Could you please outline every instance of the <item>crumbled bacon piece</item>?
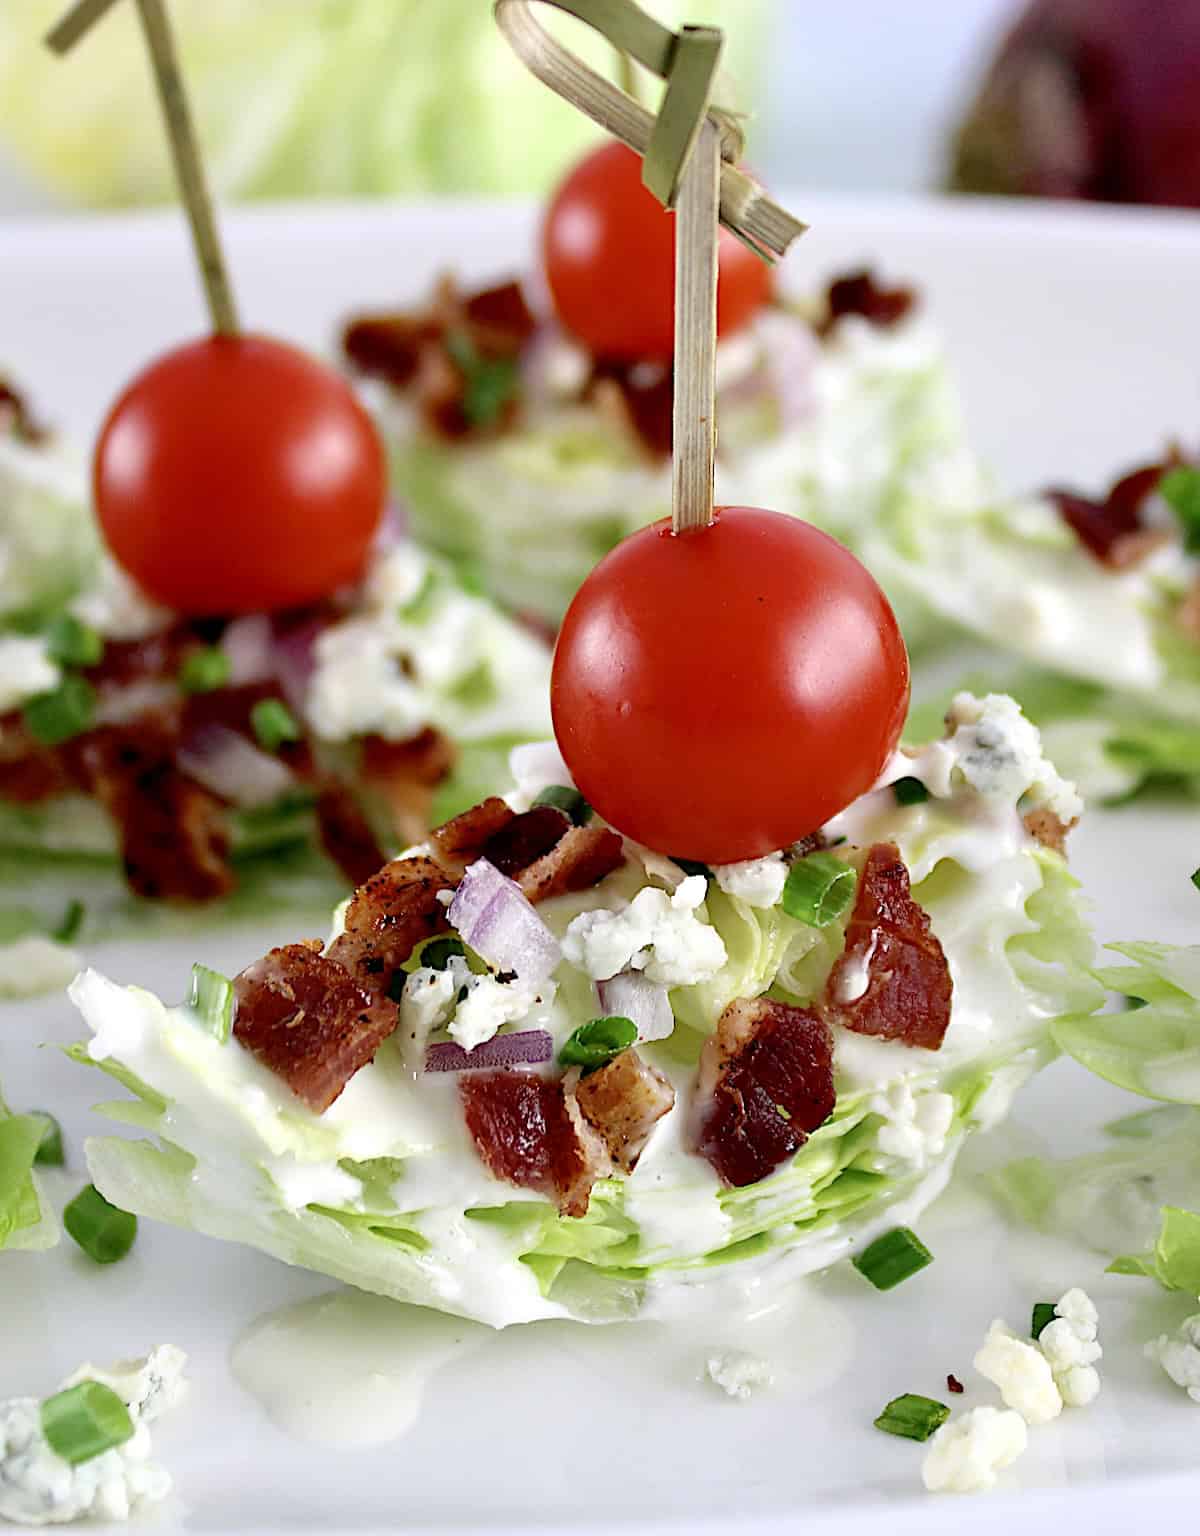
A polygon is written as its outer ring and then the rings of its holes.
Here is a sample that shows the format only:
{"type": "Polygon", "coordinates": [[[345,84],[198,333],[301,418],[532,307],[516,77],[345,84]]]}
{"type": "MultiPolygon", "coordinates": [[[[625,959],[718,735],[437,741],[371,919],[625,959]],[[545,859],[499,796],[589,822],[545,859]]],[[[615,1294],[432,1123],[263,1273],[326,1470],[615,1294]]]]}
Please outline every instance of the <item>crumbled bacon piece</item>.
{"type": "Polygon", "coordinates": [[[964,1393],[965,1387],[955,1375],[949,1374],[947,1377],[947,1388],[949,1392],[958,1395],[964,1393]]]}
{"type": "Polygon", "coordinates": [[[1063,489],[1051,489],[1046,494],[1089,552],[1102,563],[1114,569],[1126,569],[1138,563],[1168,538],[1167,530],[1145,527],[1140,516],[1146,502],[1156,489],[1169,465],[1162,463],[1147,466],[1129,473],[1117,480],[1102,501],[1093,500],[1063,489]]]}
{"type": "Polygon", "coordinates": [[[608,414],[635,438],[652,458],[670,457],[673,443],[673,405],[674,395],[673,372],[669,365],[646,363],[628,364],[597,362],[587,391],[600,410],[608,414]]]}
{"type": "Polygon", "coordinates": [[[855,1032],[934,1050],[940,1047],[950,1020],[952,984],[948,963],[925,910],[912,897],[908,872],[895,845],[882,843],[871,846],[858,882],[855,905],[846,932],[844,949],[828,979],[824,1007],[826,1017],[855,1032]]]}
{"type": "Polygon", "coordinates": [[[291,1091],[318,1115],[336,1100],[354,1074],[373,1059],[380,1046],[396,1027],[399,1015],[394,1004],[372,998],[336,962],[320,953],[320,940],[277,948],[235,978],[236,1011],[234,1037],[289,1086],[291,1091]]]}
{"type": "Polygon", "coordinates": [[[570,818],[560,810],[550,805],[541,805],[515,816],[488,839],[481,854],[504,875],[512,877],[549,853],[565,835],[571,825],[570,818]]]}
{"type": "Polygon", "coordinates": [[[67,792],[74,786],[59,752],[40,743],[29,734],[19,711],[0,717],[0,799],[21,804],[33,804],[67,792]]]}
{"type": "Polygon", "coordinates": [[[583,1117],[602,1139],[614,1165],[627,1175],[633,1172],[655,1126],[674,1107],[675,1093],[669,1080],[644,1060],[634,1048],[622,1052],[606,1065],[578,1079],[573,1088],[573,1095],[583,1117]]]}
{"type": "Polygon", "coordinates": [[[362,316],[349,322],[343,331],[342,348],[347,361],[361,373],[384,380],[394,388],[401,389],[410,384],[416,375],[423,345],[437,340],[440,325],[430,316],[389,313],[362,316]]]}
{"type": "Polygon", "coordinates": [[[366,991],[377,996],[388,995],[398,971],[421,941],[448,930],[446,911],[437,894],[456,883],[454,877],[436,861],[422,854],[391,861],[357,889],[346,911],[345,930],[330,947],[330,958],[352,975],[366,991]]]}
{"type": "Polygon", "coordinates": [[[865,269],[835,279],[829,286],[827,298],[827,318],[822,328],[823,335],[830,333],[844,316],[859,315],[877,327],[889,328],[897,324],[909,314],[915,303],[915,295],[912,289],[905,287],[884,288],[878,284],[872,271],[865,269]]]}
{"type": "Polygon", "coordinates": [[[608,828],[571,826],[548,853],[514,876],[525,896],[534,904],[562,895],[587,889],[598,883],[622,864],[625,858],[623,841],[620,835],[608,828]]]}
{"type": "Polygon", "coordinates": [[[148,716],[128,726],[104,726],[66,743],[62,754],[77,782],[102,803],[118,826],[126,877],[135,893],[150,899],[207,902],[229,894],[236,882],[230,861],[230,838],[224,810],[216,796],[185,775],[174,763],[174,738],[148,716]]]}
{"type": "Polygon", "coordinates": [[[480,856],[487,843],[504,827],[514,819],[515,814],[503,800],[497,797],[490,797],[432,831],[430,840],[438,857],[451,865],[463,867],[480,856]]]}
{"type": "Polygon", "coordinates": [[[1065,824],[1054,812],[1045,807],[1040,807],[1026,813],[1023,818],[1025,829],[1042,845],[1064,856],[1066,852],[1066,840],[1069,833],[1078,822],[1078,817],[1065,824]]]}
{"type": "Polygon", "coordinates": [[[457,759],[457,749],[449,738],[433,727],[428,727],[408,740],[392,741],[376,736],[367,737],[363,745],[362,771],[366,784],[385,798],[398,839],[413,844],[425,836],[429,821],[434,789],[450,774],[457,759]]]}
{"type": "Polygon", "coordinates": [[[355,888],[364,883],[385,864],[387,856],[381,847],[366,815],[356,796],[347,785],[331,780],[322,787],[316,802],[316,813],[318,832],[323,849],[355,888]]]}
{"type": "Polygon", "coordinates": [[[461,302],[462,312],[478,345],[491,352],[514,351],[533,337],[538,323],[527,303],[521,284],[515,280],[467,295],[461,302]]]}
{"type": "Polygon", "coordinates": [[[175,679],[186,654],[200,643],[206,643],[189,624],[179,623],[142,639],[126,641],[107,640],[100,662],[87,669],[88,679],[96,686],[124,686],[149,680],[175,679]]]}
{"type": "Polygon", "coordinates": [[[577,1108],[569,1105],[562,1081],[513,1070],[464,1073],[459,1086],[467,1127],[482,1161],[495,1177],[554,1199],[564,1215],[579,1217],[587,1213],[592,1184],[612,1170],[601,1139],[584,1124],[577,1108]]]}
{"type": "Polygon", "coordinates": [[[818,1012],[760,998],[733,1000],[723,1012],[714,1035],[705,1043],[697,1088],[694,1130],[696,1149],[731,1187],[741,1187],[758,1182],[794,1154],[831,1114],[835,1104],[832,1033],[818,1012]]]}

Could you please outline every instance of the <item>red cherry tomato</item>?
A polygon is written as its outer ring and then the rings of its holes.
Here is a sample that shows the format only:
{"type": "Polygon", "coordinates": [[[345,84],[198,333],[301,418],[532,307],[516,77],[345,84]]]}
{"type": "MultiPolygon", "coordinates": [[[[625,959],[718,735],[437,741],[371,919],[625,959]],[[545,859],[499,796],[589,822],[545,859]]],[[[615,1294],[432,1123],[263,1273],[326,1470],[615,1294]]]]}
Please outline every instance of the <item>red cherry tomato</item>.
{"type": "Polygon", "coordinates": [[[98,519],[114,557],[151,596],[183,614],[227,614],[288,608],[315,601],[359,576],[386,500],[386,461],[376,429],[347,384],[336,373],[292,346],[264,336],[204,338],[168,352],[135,378],[112,408],[97,442],[92,473],[98,519]]]}
{"type": "Polygon", "coordinates": [[[551,701],[557,742],[581,792],[602,816],[621,831],[659,852],[715,864],[751,859],[784,847],[812,832],[873,785],[898,742],[910,699],[908,658],[894,614],[876,581],[843,546],[808,524],[770,511],[741,507],[719,509],[711,526],[676,536],[665,521],[641,530],[616,547],[587,578],[565,616],[553,662],[551,701]]]}
{"type": "MultiPolygon", "coordinates": [[[[562,324],[599,357],[612,361],[667,360],[674,351],[674,218],[642,184],[641,158],[621,143],[611,143],[587,156],[559,187],[549,206],[542,231],[543,263],[554,304],[562,324]]],[[[719,247],[718,331],[729,335],[745,325],[768,300],[771,290],[771,269],[723,228],[719,247]]]]}

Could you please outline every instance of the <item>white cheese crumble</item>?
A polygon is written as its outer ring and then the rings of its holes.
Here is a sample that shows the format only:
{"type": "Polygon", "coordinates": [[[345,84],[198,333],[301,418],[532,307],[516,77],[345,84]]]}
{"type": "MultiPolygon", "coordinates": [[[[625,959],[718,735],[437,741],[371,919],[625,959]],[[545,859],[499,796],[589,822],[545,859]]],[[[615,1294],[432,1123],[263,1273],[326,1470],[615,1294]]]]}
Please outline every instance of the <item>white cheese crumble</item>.
{"type": "Polygon", "coordinates": [[[705,1367],[705,1377],[732,1399],[744,1402],[749,1400],[756,1389],[771,1386],[774,1381],[774,1374],[767,1360],[748,1351],[730,1350],[709,1355],[705,1367]]]}
{"type": "Polygon", "coordinates": [[[49,656],[45,640],[40,636],[0,635],[0,712],[6,712],[16,708],[32,697],[54,690],[59,685],[62,676],[60,668],[49,656]]]}
{"type": "Polygon", "coordinates": [[[726,947],[716,930],[694,914],[706,897],[707,883],[703,875],[685,878],[672,894],[650,887],[643,888],[626,907],[614,912],[601,910],[582,913],[571,921],[563,940],[563,954],[568,961],[594,980],[607,980],[626,968],[643,971],[649,979],[670,987],[709,981],[726,962],[726,947]]]}
{"type": "Polygon", "coordinates": [[[1028,1435],[1025,1419],[1017,1412],[986,1406],[974,1409],[947,1422],[932,1437],[922,1465],[924,1487],[931,1492],[969,1493],[989,1490],[995,1486],[998,1473],[1013,1463],[1027,1449],[1028,1435]]]}
{"type": "Polygon", "coordinates": [[[1104,1354],[1098,1339],[1098,1311],[1084,1290],[1077,1287],[1068,1290],[1055,1306],[1056,1317],[1042,1331],[1037,1343],[1051,1367],[1055,1383],[1065,1405],[1073,1407],[1087,1406],[1095,1400],[1100,1390],[1100,1376],[1094,1365],[1104,1354]]]}
{"type": "Polygon", "coordinates": [[[1017,1411],[1029,1425],[1044,1425],[1060,1415],[1063,1403],[1050,1363],[1038,1347],[1017,1337],[1001,1319],[992,1323],[984,1344],[974,1357],[975,1369],[998,1388],[1006,1406],[1017,1411]]]}
{"type": "Polygon", "coordinates": [[[172,617],[171,612],[150,599],[108,554],[104,552],[100,559],[95,581],[89,588],[74,598],[70,605],[72,615],[107,638],[118,641],[131,641],[143,639],[168,627],[172,617]]]}
{"type": "Polygon", "coordinates": [[[713,872],[721,891],[756,908],[770,908],[776,905],[781,897],[787,880],[788,868],[782,852],[774,852],[762,858],[713,867],[713,872]]]}
{"type": "Polygon", "coordinates": [[[1063,779],[1043,755],[1040,734],[1011,697],[991,693],[982,699],[965,692],[955,695],[946,722],[954,728],[947,744],[957,756],[957,766],[967,783],[983,795],[1014,802],[1027,795],[1035,805],[1044,806],[1067,825],[1082,815],[1083,803],[1074,785],[1063,779]]]}
{"type": "Polygon", "coordinates": [[[915,1092],[908,1081],[900,1081],[875,1094],[868,1103],[871,1112],[884,1118],[876,1139],[877,1149],[887,1158],[908,1164],[916,1171],[924,1171],[943,1155],[955,1115],[955,1102],[952,1095],[942,1092],[915,1092]]]}
{"type": "Polygon", "coordinates": [[[509,768],[515,787],[505,798],[510,808],[519,813],[529,809],[539,793],[551,786],[576,787],[554,740],[517,745],[510,753],[509,768]]]}
{"type": "Polygon", "coordinates": [[[85,1365],[63,1384],[64,1389],[91,1378],[109,1386],[127,1403],[135,1434],[125,1443],[75,1466],[56,1454],[42,1434],[40,1401],[22,1397],[0,1404],[0,1517],[16,1523],[39,1526],[87,1518],[104,1521],[124,1521],[143,1507],[163,1500],[172,1488],[170,1475],[151,1459],[150,1423],[182,1398],[184,1388],[183,1369],[187,1357],[171,1346],[162,1346],[143,1361],[123,1362],[106,1370],[85,1365]]]}
{"type": "Polygon", "coordinates": [[[449,1025],[449,1034],[465,1050],[469,1051],[493,1038],[502,1026],[525,1018],[539,1001],[548,1001],[551,983],[533,987],[518,980],[502,982],[492,975],[472,975],[467,980],[467,995],[459,1002],[449,1025]]]}
{"type": "Polygon", "coordinates": [[[1174,1336],[1163,1334],[1146,1345],[1146,1355],[1158,1362],[1172,1382],[1184,1390],[1193,1402],[1200,1404],[1200,1313],[1183,1320],[1174,1336]]]}

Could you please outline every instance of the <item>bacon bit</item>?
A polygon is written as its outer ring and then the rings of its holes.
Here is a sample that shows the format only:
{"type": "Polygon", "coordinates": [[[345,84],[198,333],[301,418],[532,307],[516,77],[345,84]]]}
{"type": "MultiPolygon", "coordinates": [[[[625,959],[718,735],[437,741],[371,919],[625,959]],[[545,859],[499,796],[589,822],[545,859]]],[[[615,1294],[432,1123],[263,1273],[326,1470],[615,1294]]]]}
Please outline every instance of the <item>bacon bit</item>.
{"type": "Polygon", "coordinates": [[[907,287],[884,288],[879,286],[872,271],[865,269],[835,279],[829,286],[827,297],[827,317],[820,329],[821,335],[828,336],[844,316],[859,315],[875,326],[886,329],[896,325],[910,313],[916,301],[914,291],[907,287]]]}
{"type": "Polygon", "coordinates": [[[965,1392],[965,1387],[954,1374],[949,1374],[946,1379],[947,1389],[952,1394],[961,1394],[965,1392]]]}
{"type": "Polygon", "coordinates": [[[415,378],[424,344],[437,341],[440,324],[430,316],[391,313],[362,316],[349,322],[343,330],[342,347],[345,358],[358,371],[370,377],[380,378],[397,390],[405,388],[415,378]]]}
{"type": "Polygon", "coordinates": [[[323,786],[316,801],[316,818],[321,845],[328,856],[355,888],[364,883],[386,863],[387,858],[357,798],[347,785],[331,780],[323,786]]]}
{"type": "Polygon", "coordinates": [[[96,686],[123,686],[148,680],[175,680],[186,653],[201,643],[205,643],[188,624],[177,624],[143,639],[128,641],[107,641],[102,658],[95,666],[86,669],[87,678],[96,686]]]}
{"type": "Polygon", "coordinates": [[[445,909],[437,897],[438,892],[456,884],[456,878],[436,861],[422,854],[391,861],[357,889],[346,911],[345,930],[330,947],[329,958],[349,972],[367,992],[377,996],[388,995],[396,974],[420,942],[449,928],[445,909]]]}
{"type": "Polygon", "coordinates": [[[703,1050],[697,1089],[696,1148],[730,1187],[743,1187],[760,1181],[804,1145],[809,1135],[827,1120],[835,1105],[832,1032],[818,1012],[761,998],[735,1000],[728,1005],[703,1050]]]}
{"type": "Polygon", "coordinates": [[[30,446],[38,446],[50,437],[50,431],[35,418],[24,395],[6,380],[0,377],[0,431],[9,432],[21,442],[30,446]]]}
{"type": "Polygon", "coordinates": [[[525,1072],[503,1070],[464,1074],[459,1085],[467,1127],[482,1161],[496,1178],[554,1199],[563,1215],[581,1217],[587,1212],[592,1184],[612,1170],[601,1139],[584,1124],[577,1108],[573,1115],[562,1083],[525,1072]]]}
{"type": "Polygon", "coordinates": [[[929,916],[912,897],[908,872],[894,844],[878,843],[870,849],[858,883],[855,906],[846,931],[845,946],[830,975],[825,994],[825,1016],[851,1031],[933,1050],[939,1049],[950,1020],[952,980],[942,945],[931,930],[929,916]],[[860,995],[846,996],[866,968],[867,987],[860,995]]]}
{"type": "Polygon", "coordinates": [[[673,442],[673,371],[669,366],[643,363],[627,364],[596,362],[586,394],[599,409],[637,441],[651,458],[658,459],[671,456],[673,442]]]}
{"type": "Polygon", "coordinates": [[[363,745],[362,771],[365,782],[386,799],[397,835],[405,843],[415,843],[427,834],[434,789],[450,774],[457,760],[457,749],[450,739],[434,728],[429,727],[406,741],[392,741],[376,736],[367,737],[363,745]]]}
{"type": "Polygon", "coordinates": [[[482,855],[506,876],[512,877],[549,853],[565,835],[571,825],[570,818],[557,808],[542,804],[516,816],[488,839],[482,850],[482,855]]]}
{"type": "Polygon", "coordinates": [[[636,1050],[631,1048],[622,1052],[601,1068],[581,1078],[576,1068],[567,1080],[567,1092],[573,1096],[584,1118],[603,1140],[614,1165],[627,1175],[633,1172],[655,1126],[673,1108],[676,1093],[668,1079],[644,1061],[636,1050]]]}
{"type": "Polygon", "coordinates": [[[449,864],[461,869],[478,858],[489,841],[514,818],[516,813],[499,797],[490,797],[434,830],[429,836],[436,855],[449,864]]]}
{"type": "Polygon", "coordinates": [[[1188,592],[1180,602],[1176,615],[1179,626],[1188,637],[1200,644],[1200,577],[1197,577],[1188,592]]]}
{"type": "Polygon", "coordinates": [[[466,296],[461,303],[462,313],[469,325],[476,344],[487,352],[512,352],[531,339],[537,330],[537,321],[529,307],[519,281],[510,281],[466,296]]]}
{"type": "Polygon", "coordinates": [[[1069,833],[1078,823],[1078,816],[1066,824],[1045,806],[1025,813],[1023,823],[1028,833],[1044,846],[1065,857],[1066,853],[1066,839],[1069,833]]]}
{"type": "Polygon", "coordinates": [[[1046,494],[1089,552],[1103,564],[1113,569],[1126,569],[1138,563],[1170,539],[1169,530],[1145,527],[1140,517],[1145,503],[1154,492],[1170,464],[1162,463],[1147,466],[1124,475],[1113,484],[1104,500],[1093,500],[1062,489],[1052,488],[1046,494]]]}
{"type": "Polygon", "coordinates": [[[285,1081],[296,1096],[319,1115],[337,1099],[352,1076],[370,1062],[399,1021],[396,1005],[376,1001],[333,961],[320,953],[320,940],[277,948],[235,978],[236,1011],[233,1034],[262,1064],[285,1081]]]}
{"type": "Polygon", "coordinates": [[[549,852],[514,877],[527,898],[534,904],[562,895],[591,888],[625,862],[623,838],[611,829],[572,826],[549,852]]]}
{"type": "Polygon", "coordinates": [[[118,827],[126,876],[133,891],[149,899],[206,902],[228,895],[236,883],[230,860],[230,837],[223,807],[215,796],[180,771],[174,761],[174,741],[169,731],[147,716],[129,726],[104,726],[73,740],[60,749],[74,779],[105,806],[118,827]]]}

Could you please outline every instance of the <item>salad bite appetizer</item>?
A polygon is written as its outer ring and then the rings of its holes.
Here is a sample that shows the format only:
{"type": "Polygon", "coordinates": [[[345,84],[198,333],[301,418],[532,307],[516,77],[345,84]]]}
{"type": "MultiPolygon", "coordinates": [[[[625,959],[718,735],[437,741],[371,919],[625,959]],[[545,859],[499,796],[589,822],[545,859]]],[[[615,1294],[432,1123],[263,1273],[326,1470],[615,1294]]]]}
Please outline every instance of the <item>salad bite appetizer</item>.
{"type": "MultiPolygon", "coordinates": [[[[638,57],[695,107],[695,132],[672,146],[648,129],[647,181],[679,200],[679,276],[672,519],[628,538],[587,579],[565,616],[551,683],[557,745],[517,749],[511,793],[486,799],[371,876],[337,912],[331,937],[279,946],[229,980],[198,968],[181,1009],[89,970],[70,989],[92,1034],[72,1055],[113,1075],[137,1097],[118,1112],[152,1140],[93,1139],[86,1154],[98,1190],[121,1208],[242,1242],[366,1288],[501,1325],[547,1316],[603,1321],[719,1304],[723,1282],[765,1287],[853,1253],[865,1280],[885,1289],[915,1274],[932,1256],[908,1227],[946,1182],[966,1134],[1003,1116],[1019,1083],[1051,1057],[1050,1021],[1098,1007],[1102,991],[1085,970],[1092,951],[1060,849],[1082,806],[1010,698],[955,698],[946,738],[912,754],[896,750],[910,692],[907,654],[883,592],[850,553],[813,527],[775,511],[712,505],[717,214],[780,254],[800,227],[755,192],[727,206],[719,191],[736,152],[708,107],[720,33],[662,30],[638,57]]],[[[498,19],[535,73],[566,90],[551,43],[513,0],[499,0],[498,19]]]]}

